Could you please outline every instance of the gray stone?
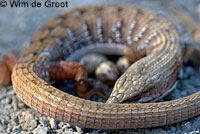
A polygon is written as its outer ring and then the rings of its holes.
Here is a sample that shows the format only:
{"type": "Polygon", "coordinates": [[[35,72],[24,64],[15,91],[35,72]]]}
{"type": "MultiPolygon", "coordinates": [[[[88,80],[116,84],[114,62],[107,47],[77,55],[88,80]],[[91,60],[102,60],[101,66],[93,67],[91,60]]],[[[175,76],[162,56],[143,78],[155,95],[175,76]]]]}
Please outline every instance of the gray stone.
{"type": "Polygon", "coordinates": [[[166,131],[162,129],[156,129],[154,130],[150,133],[155,134],[155,133],[158,134],[167,134],[167,131],[166,131]]]}
{"type": "Polygon", "coordinates": [[[1,122],[3,129],[5,129],[6,130],[8,126],[9,122],[7,120],[3,119],[2,118],[1,122]]]}
{"type": "Polygon", "coordinates": [[[16,94],[15,93],[15,91],[13,90],[9,90],[7,94],[8,96],[16,94]]]}
{"type": "Polygon", "coordinates": [[[32,132],[30,132],[22,131],[21,134],[32,134],[32,132]]]}
{"type": "Polygon", "coordinates": [[[9,104],[8,103],[5,107],[5,109],[11,109],[13,107],[9,104]]]}
{"type": "Polygon", "coordinates": [[[15,127],[14,127],[12,131],[15,133],[20,133],[22,130],[21,126],[19,125],[15,127]]]}
{"type": "Polygon", "coordinates": [[[8,127],[6,131],[9,133],[12,132],[12,128],[10,127],[8,127]]]}
{"type": "Polygon", "coordinates": [[[19,109],[20,108],[24,108],[25,106],[25,104],[21,102],[21,103],[18,104],[19,109]]]}
{"type": "Polygon", "coordinates": [[[4,99],[6,96],[5,94],[0,94],[0,100],[4,99]]]}
{"type": "Polygon", "coordinates": [[[83,132],[82,128],[81,128],[77,126],[76,125],[76,129],[78,133],[82,134],[83,132]]]}
{"type": "Polygon", "coordinates": [[[190,130],[192,126],[192,123],[190,122],[185,122],[187,123],[182,123],[181,127],[182,127],[183,130],[190,130]]]}
{"type": "Polygon", "coordinates": [[[18,115],[16,118],[15,116],[13,120],[15,124],[19,124],[19,120],[18,115]]]}
{"type": "Polygon", "coordinates": [[[30,126],[31,131],[32,130],[37,127],[38,124],[36,120],[32,120],[29,122],[30,126]]]}
{"type": "Polygon", "coordinates": [[[172,126],[171,128],[170,126],[170,130],[173,132],[177,131],[176,130],[176,128],[172,126]]]}
{"type": "Polygon", "coordinates": [[[198,117],[194,120],[193,127],[194,127],[199,129],[200,131],[200,117],[198,117]]]}
{"type": "Polygon", "coordinates": [[[44,119],[39,121],[41,124],[41,125],[46,127],[49,126],[49,121],[47,119],[44,119]]]}
{"type": "Polygon", "coordinates": [[[8,98],[6,98],[1,101],[1,105],[2,104],[6,105],[11,103],[12,101],[12,99],[7,97],[8,98]]]}
{"type": "Polygon", "coordinates": [[[38,126],[35,130],[34,128],[33,134],[47,134],[48,133],[50,129],[46,127],[38,126]]]}

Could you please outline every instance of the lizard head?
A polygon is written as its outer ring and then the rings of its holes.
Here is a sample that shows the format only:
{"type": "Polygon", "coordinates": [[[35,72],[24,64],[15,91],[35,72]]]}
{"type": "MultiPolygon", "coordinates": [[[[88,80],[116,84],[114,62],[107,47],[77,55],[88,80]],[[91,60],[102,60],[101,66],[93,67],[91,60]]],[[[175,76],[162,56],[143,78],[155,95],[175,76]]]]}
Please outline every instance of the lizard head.
{"type": "MultiPolygon", "coordinates": [[[[167,80],[162,75],[151,71],[145,68],[145,63],[139,60],[140,61],[138,61],[130,66],[127,70],[116,82],[112,92],[109,98],[108,97],[107,103],[121,103],[128,100],[135,98],[138,98],[139,100],[138,96],[143,97],[149,98],[154,94],[148,93],[147,92],[147,91],[152,90],[156,92],[155,94],[159,94],[158,95],[162,93],[162,90],[166,88],[167,80]]],[[[140,98],[143,99],[145,98],[140,98]]]]}
{"type": "Polygon", "coordinates": [[[141,74],[140,72],[142,71],[141,68],[136,69],[134,64],[127,69],[127,70],[116,82],[112,92],[108,100],[107,99],[107,103],[120,103],[131,98],[140,94],[142,86],[143,81],[139,81],[141,80],[141,74]]]}

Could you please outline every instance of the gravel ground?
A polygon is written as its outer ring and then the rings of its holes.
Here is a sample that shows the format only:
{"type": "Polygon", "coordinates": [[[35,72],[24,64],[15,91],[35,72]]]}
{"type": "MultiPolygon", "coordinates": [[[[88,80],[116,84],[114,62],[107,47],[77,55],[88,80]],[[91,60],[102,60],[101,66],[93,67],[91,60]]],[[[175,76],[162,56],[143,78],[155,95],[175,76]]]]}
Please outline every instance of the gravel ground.
{"type": "MultiPolygon", "coordinates": [[[[95,4],[108,4],[113,3],[117,4],[124,3],[122,4],[136,5],[154,10],[155,11],[162,14],[172,21],[181,35],[181,41],[190,40],[191,38],[191,30],[188,29],[180,24],[180,22],[172,12],[168,8],[166,3],[171,1],[157,0],[135,0],[134,2],[130,0],[125,0],[121,3],[120,0],[82,0],[81,2],[77,0],[68,0],[68,8],[48,8],[44,7],[36,8],[22,8],[24,7],[13,8],[9,7],[3,8],[0,7],[0,53],[0,57],[1,59],[4,53],[12,52],[20,56],[30,40],[32,36],[42,25],[55,16],[65,11],[72,9],[72,8],[95,4]]],[[[167,126],[148,129],[140,129],[118,130],[101,130],[87,129],[69,125],[68,123],[58,122],[57,130],[51,130],[49,124],[48,117],[40,114],[27,106],[17,98],[15,93],[11,85],[6,87],[0,87],[0,133],[20,133],[27,134],[64,133],[137,133],[135,134],[144,133],[152,134],[156,133],[163,134],[171,133],[173,134],[178,133],[191,134],[200,133],[200,116],[191,119],[183,122],[167,126]]],[[[200,90],[200,75],[197,69],[192,66],[192,59],[191,62],[184,65],[183,74],[177,84],[176,89],[161,101],[167,100],[176,99],[189,95],[200,90]]],[[[200,23],[200,0],[177,0],[173,2],[181,6],[191,16],[198,22],[200,23]]]]}

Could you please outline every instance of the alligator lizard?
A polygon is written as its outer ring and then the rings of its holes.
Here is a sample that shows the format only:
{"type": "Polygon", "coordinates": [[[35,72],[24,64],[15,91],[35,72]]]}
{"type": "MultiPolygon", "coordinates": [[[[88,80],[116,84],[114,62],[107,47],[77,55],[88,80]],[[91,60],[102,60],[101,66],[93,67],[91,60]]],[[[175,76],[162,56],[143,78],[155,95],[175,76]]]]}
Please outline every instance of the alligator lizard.
{"type": "Polygon", "coordinates": [[[180,99],[163,102],[151,103],[117,104],[135,95],[140,92],[144,92],[150,90],[160,90],[163,92],[170,88],[174,83],[182,64],[182,50],[177,32],[170,22],[164,17],[151,11],[131,6],[119,5],[109,6],[91,6],[84,8],[78,8],[55,18],[43,26],[33,37],[28,48],[25,51],[23,55],[13,69],[12,78],[13,86],[20,99],[29,106],[42,113],[55,119],[88,128],[103,129],[147,128],[171,124],[185,120],[200,114],[200,92],[191,95],[180,99]],[[63,59],[63,57],[67,60],[75,60],[87,52],[98,52],[106,54],[123,54],[124,48],[133,51],[132,58],[138,60],[131,65],[129,69],[119,78],[115,85],[111,96],[106,103],[95,102],[70,95],[59,90],[52,86],[48,83],[49,75],[48,69],[50,62],[63,59]]]}

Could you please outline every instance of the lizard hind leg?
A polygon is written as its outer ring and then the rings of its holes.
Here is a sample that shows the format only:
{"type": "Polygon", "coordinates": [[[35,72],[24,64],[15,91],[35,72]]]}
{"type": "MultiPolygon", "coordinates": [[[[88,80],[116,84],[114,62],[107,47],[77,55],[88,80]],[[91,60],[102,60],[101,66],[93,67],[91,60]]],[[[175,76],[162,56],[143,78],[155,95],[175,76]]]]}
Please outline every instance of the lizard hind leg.
{"type": "Polygon", "coordinates": [[[17,62],[18,61],[18,57],[16,55],[9,53],[7,54],[5,54],[2,59],[2,62],[0,68],[0,84],[1,86],[5,86],[8,85],[11,81],[11,77],[10,77],[12,70],[14,66],[17,62]]]}

